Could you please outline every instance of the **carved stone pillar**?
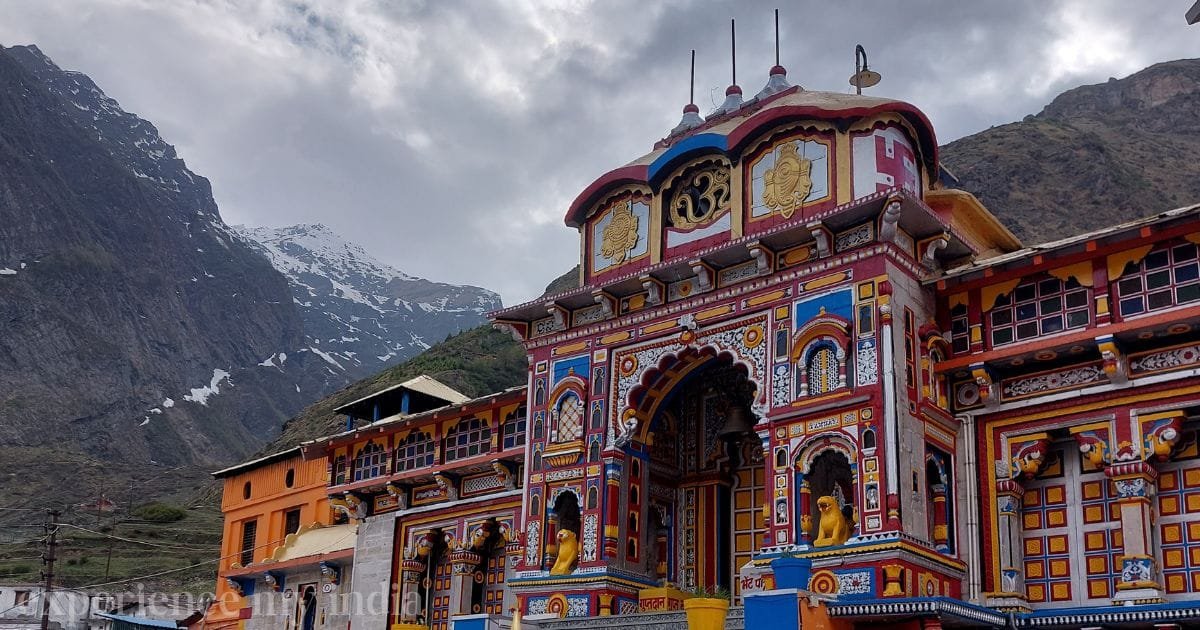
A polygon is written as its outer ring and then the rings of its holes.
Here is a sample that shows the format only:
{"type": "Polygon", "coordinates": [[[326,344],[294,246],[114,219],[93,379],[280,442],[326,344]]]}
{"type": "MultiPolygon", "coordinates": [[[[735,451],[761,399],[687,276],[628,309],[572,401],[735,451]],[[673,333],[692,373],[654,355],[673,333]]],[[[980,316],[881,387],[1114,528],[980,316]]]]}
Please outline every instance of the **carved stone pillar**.
{"type": "Polygon", "coordinates": [[[999,548],[1001,582],[997,585],[997,591],[990,594],[987,605],[1004,609],[1028,609],[1028,603],[1026,598],[1022,567],[1023,561],[1021,511],[1024,489],[1019,483],[1010,479],[1004,479],[997,482],[996,493],[996,510],[999,534],[997,541],[999,548]]]}
{"type": "Polygon", "coordinates": [[[448,558],[452,568],[449,615],[456,615],[473,614],[478,611],[472,610],[472,603],[476,574],[482,561],[480,554],[467,549],[458,549],[450,553],[448,558]]]}
{"type": "Polygon", "coordinates": [[[1163,589],[1158,579],[1157,562],[1154,557],[1151,542],[1152,529],[1150,501],[1155,492],[1157,473],[1148,463],[1140,461],[1116,464],[1105,469],[1106,476],[1112,480],[1116,492],[1120,515],[1123,550],[1120,582],[1116,585],[1117,592],[1113,599],[1114,604],[1137,604],[1163,601],[1163,589]]]}
{"type": "Polygon", "coordinates": [[[798,536],[800,544],[811,544],[812,519],[811,516],[811,490],[807,480],[801,479],[799,483],[799,487],[800,491],[798,503],[799,517],[797,520],[798,524],[798,536]]]}

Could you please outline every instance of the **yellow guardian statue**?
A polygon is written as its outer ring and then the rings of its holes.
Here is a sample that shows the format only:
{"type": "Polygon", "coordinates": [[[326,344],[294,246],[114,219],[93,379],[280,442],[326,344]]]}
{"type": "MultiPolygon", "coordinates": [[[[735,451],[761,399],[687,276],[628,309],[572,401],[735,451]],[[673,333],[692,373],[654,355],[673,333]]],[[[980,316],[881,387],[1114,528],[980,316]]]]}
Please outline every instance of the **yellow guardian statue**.
{"type": "Polygon", "coordinates": [[[821,496],[816,503],[820,514],[818,529],[818,538],[812,543],[816,547],[838,546],[844,544],[850,535],[850,525],[841,510],[836,499],[832,496],[821,496]]]}
{"type": "Polygon", "coordinates": [[[578,541],[575,533],[569,530],[560,530],[557,535],[557,553],[556,560],[550,571],[550,575],[567,575],[571,573],[578,557],[578,541]]]}

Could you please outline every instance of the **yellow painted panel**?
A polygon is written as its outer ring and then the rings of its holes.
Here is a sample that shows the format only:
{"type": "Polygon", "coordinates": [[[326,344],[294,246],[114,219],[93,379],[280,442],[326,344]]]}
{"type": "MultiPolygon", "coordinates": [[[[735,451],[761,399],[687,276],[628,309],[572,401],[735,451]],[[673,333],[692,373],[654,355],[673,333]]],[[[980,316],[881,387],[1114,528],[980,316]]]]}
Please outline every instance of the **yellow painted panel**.
{"type": "Polygon", "coordinates": [[[1087,558],[1087,572],[1093,574],[1101,574],[1107,572],[1107,562],[1105,558],[1092,556],[1092,557],[1087,558]]]}
{"type": "Polygon", "coordinates": [[[1025,564],[1025,573],[1027,578],[1039,578],[1044,577],[1044,572],[1043,561],[1027,561],[1025,564]]]}
{"type": "Polygon", "coordinates": [[[1099,550],[1104,548],[1106,543],[1104,532],[1088,532],[1085,536],[1085,546],[1087,550],[1099,550]]]}
{"type": "Polygon", "coordinates": [[[646,334],[650,334],[667,330],[674,328],[677,324],[677,322],[673,320],[669,320],[647,325],[641,331],[646,334]]]}
{"type": "Polygon", "coordinates": [[[1050,561],[1050,575],[1053,577],[1061,577],[1068,576],[1070,572],[1069,569],[1069,561],[1062,559],[1058,559],[1050,561]]]}
{"type": "Polygon", "coordinates": [[[700,322],[731,313],[734,309],[733,305],[723,305],[702,311],[695,316],[696,321],[700,322]]]}
{"type": "Polygon", "coordinates": [[[1163,515],[1173,515],[1179,513],[1179,509],[1178,498],[1174,496],[1164,496],[1160,498],[1160,513],[1163,515]]]}
{"type": "Polygon", "coordinates": [[[1089,580],[1088,584],[1089,586],[1089,593],[1092,598],[1100,598],[1109,596],[1108,589],[1108,584],[1107,580],[1089,580]]]}
{"type": "Polygon", "coordinates": [[[1192,468],[1186,470],[1184,473],[1184,487],[1191,487],[1200,486],[1200,469],[1192,468]]]}
{"type": "Polygon", "coordinates": [[[1162,526],[1161,532],[1163,542],[1168,544],[1177,543],[1182,540],[1182,532],[1180,524],[1167,524],[1162,526]]]}
{"type": "Polygon", "coordinates": [[[1069,583],[1056,583],[1051,585],[1052,591],[1052,598],[1057,601],[1070,599],[1070,587],[1069,583]]]}
{"type": "Polygon", "coordinates": [[[1069,278],[1073,278],[1081,285],[1089,287],[1093,286],[1092,264],[1090,260],[1050,270],[1047,272],[1065,283],[1069,278]]]}
{"type": "Polygon", "coordinates": [[[1052,536],[1048,540],[1049,553],[1065,553],[1067,550],[1067,538],[1064,536],[1052,536]]]}
{"type": "Polygon", "coordinates": [[[1064,525],[1066,519],[1065,510],[1052,510],[1047,512],[1047,527],[1059,527],[1064,525]]]}
{"type": "Polygon", "coordinates": [[[1023,521],[1025,529],[1041,529],[1041,519],[1039,514],[1033,513],[1024,514],[1023,521]]]}
{"type": "Polygon", "coordinates": [[[1195,512],[1200,511],[1200,494],[1189,494],[1186,498],[1187,512],[1195,512]]]}
{"type": "MultiPolygon", "coordinates": [[[[782,290],[777,290],[748,298],[746,302],[748,306],[756,306],[783,298],[786,294],[786,292],[782,290]]],[[[786,309],[782,317],[787,317],[786,309]]],[[[778,312],[776,317],[779,317],[778,312]]]]}
{"type": "Polygon", "coordinates": [[[814,291],[824,287],[833,285],[848,279],[848,274],[845,272],[840,272],[812,280],[804,284],[804,291],[814,291]]]}
{"type": "Polygon", "coordinates": [[[1173,593],[1186,592],[1186,582],[1184,578],[1184,574],[1172,574],[1167,577],[1166,584],[1168,592],[1173,593]]]}
{"type": "Polygon", "coordinates": [[[1028,599],[1032,602],[1042,602],[1046,600],[1045,585],[1028,585],[1027,590],[1028,599]]]}
{"type": "Polygon", "coordinates": [[[1086,500],[1098,499],[1101,495],[1101,482],[1088,482],[1083,484],[1082,483],[1083,498],[1086,500]]]}
{"type": "Polygon", "coordinates": [[[1200,522],[1193,522],[1188,524],[1188,536],[1189,542],[1200,542],[1200,522]]]}
{"type": "Polygon", "coordinates": [[[588,341],[581,341],[556,347],[552,351],[552,356],[562,356],[562,355],[582,350],[588,347],[588,341]]]}
{"type": "Polygon", "coordinates": [[[1104,509],[1100,506],[1088,506],[1084,508],[1084,519],[1086,523],[1096,523],[1104,520],[1104,509]]]}
{"type": "Polygon", "coordinates": [[[1158,478],[1158,489],[1161,491],[1177,489],[1178,478],[1176,472],[1172,471],[1173,472],[1165,473],[1158,478]]]}
{"type": "Polygon", "coordinates": [[[1164,565],[1168,568],[1178,568],[1184,566],[1184,557],[1182,549],[1171,549],[1164,551],[1164,565]]]}
{"type": "Polygon", "coordinates": [[[1042,542],[1040,538],[1030,538],[1025,540],[1025,551],[1026,555],[1040,555],[1042,552],[1042,542]]]}
{"type": "Polygon", "coordinates": [[[1063,486],[1055,486],[1046,488],[1046,504],[1059,504],[1065,502],[1065,490],[1063,486]]]}
{"type": "Polygon", "coordinates": [[[606,345],[626,340],[632,336],[629,331],[623,331],[610,334],[603,337],[598,341],[602,345],[606,345]]]}
{"type": "Polygon", "coordinates": [[[735,515],[735,528],[740,531],[750,529],[752,522],[749,512],[743,512],[735,515]]]}

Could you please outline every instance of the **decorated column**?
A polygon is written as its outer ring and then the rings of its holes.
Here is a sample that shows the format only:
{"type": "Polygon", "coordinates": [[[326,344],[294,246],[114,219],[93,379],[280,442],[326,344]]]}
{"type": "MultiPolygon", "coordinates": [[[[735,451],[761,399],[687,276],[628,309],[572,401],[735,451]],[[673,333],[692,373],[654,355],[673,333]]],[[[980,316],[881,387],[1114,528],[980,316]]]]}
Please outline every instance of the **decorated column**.
{"type": "Polygon", "coordinates": [[[1001,566],[1000,571],[1001,582],[998,586],[998,590],[990,595],[988,605],[999,608],[1010,609],[1028,609],[1028,604],[1026,600],[1022,566],[1023,565],[1021,511],[1024,489],[1019,483],[1011,479],[997,481],[996,492],[996,507],[999,536],[998,543],[1001,566]]]}
{"type": "Polygon", "coordinates": [[[472,599],[477,570],[482,561],[480,554],[466,548],[460,548],[451,552],[448,557],[452,571],[449,615],[473,614],[472,605],[472,599]]]}
{"type": "Polygon", "coordinates": [[[421,611],[420,581],[425,572],[426,564],[424,558],[403,558],[400,563],[400,586],[396,594],[396,600],[394,604],[394,611],[393,628],[402,627],[406,624],[416,624],[421,611]]]}
{"type": "Polygon", "coordinates": [[[1121,557],[1121,577],[1116,586],[1117,592],[1113,599],[1114,603],[1128,604],[1154,603],[1163,601],[1162,587],[1157,578],[1156,562],[1152,554],[1151,539],[1152,528],[1150,499],[1154,492],[1157,473],[1147,462],[1118,463],[1105,469],[1106,474],[1113,482],[1120,511],[1121,529],[1124,553],[1121,557]]]}

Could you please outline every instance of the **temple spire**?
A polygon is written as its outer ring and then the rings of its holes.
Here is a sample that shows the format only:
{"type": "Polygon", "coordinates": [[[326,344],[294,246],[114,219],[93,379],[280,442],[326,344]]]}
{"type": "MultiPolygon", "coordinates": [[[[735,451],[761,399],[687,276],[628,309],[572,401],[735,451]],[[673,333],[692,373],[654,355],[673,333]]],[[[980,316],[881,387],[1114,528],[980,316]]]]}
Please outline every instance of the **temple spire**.
{"type": "Polygon", "coordinates": [[[689,101],[683,110],[683,115],[679,124],[671,130],[671,135],[678,134],[701,125],[704,121],[699,114],[699,108],[695,105],[694,100],[695,60],[695,49],[691,49],[691,61],[689,87],[689,101]]]}
{"type": "Polygon", "coordinates": [[[770,69],[768,81],[762,90],[755,96],[755,100],[762,99],[790,88],[791,84],[787,81],[786,74],[786,69],[780,65],[779,13],[779,9],[775,9],[774,13],[775,27],[775,65],[770,69]]]}
{"type": "Polygon", "coordinates": [[[731,76],[732,82],[726,91],[726,98],[722,105],[708,115],[709,117],[726,114],[735,111],[741,107],[743,103],[741,87],[737,85],[736,74],[736,31],[735,20],[731,19],[731,76]]]}

